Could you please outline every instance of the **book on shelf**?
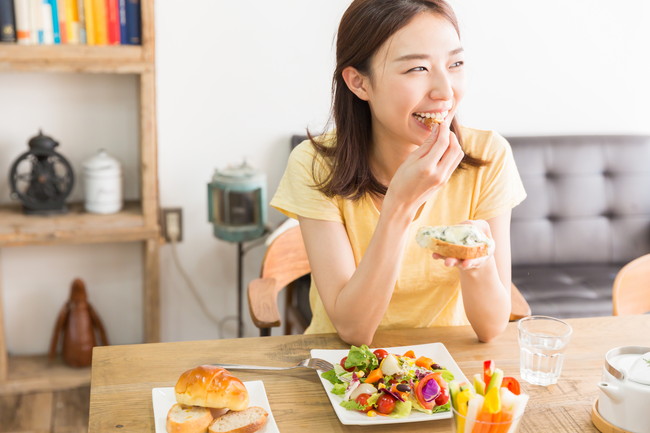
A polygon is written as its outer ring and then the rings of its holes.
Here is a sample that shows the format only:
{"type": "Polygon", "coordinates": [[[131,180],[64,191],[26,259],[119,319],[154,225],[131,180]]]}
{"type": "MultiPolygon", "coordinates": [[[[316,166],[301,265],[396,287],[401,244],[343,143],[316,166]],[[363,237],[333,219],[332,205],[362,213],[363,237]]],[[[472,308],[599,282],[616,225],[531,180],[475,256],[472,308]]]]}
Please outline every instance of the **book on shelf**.
{"type": "Polygon", "coordinates": [[[13,0],[0,0],[0,42],[16,42],[16,27],[13,0]]]}
{"type": "Polygon", "coordinates": [[[141,45],[141,7],[140,0],[126,0],[126,31],[127,41],[122,43],[133,45],[141,45]]]}
{"type": "Polygon", "coordinates": [[[120,44],[120,32],[119,13],[119,9],[118,0],[106,0],[106,11],[107,33],[107,41],[108,45],[115,45],[120,44]]]}
{"type": "Polygon", "coordinates": [[[141,0],[0,0],[0,43],[38,44],[137,45],[141,45],[141,0]]]}

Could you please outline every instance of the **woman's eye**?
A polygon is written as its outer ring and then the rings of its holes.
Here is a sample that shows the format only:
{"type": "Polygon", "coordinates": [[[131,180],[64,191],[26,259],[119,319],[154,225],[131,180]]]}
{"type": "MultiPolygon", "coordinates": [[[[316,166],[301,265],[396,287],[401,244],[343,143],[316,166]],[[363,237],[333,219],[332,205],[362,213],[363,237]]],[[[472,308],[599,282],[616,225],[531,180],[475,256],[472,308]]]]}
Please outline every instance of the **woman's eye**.
{"type": "Polygon", "coordinates": [[[416,71],[417,72],[427,71],[427,68],[422,66],[418,67],[416,67],[409,70],[408,72],[416,71]]]}
{"type": "Polygon", "coordinates": [[[454,63],[450,66],[453,68],[455,68],[460,67],[464,65],[464,61],[459,61],[454,63]]]}

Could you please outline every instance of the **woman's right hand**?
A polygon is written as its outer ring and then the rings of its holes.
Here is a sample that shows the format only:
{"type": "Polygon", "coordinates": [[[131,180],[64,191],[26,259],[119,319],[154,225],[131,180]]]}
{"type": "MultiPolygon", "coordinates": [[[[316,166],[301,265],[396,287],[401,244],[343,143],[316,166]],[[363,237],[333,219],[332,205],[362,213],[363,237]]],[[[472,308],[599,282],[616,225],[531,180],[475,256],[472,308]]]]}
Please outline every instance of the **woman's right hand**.
{"type": "Polygon", "coordinates": [[[422,145],[412,152],[400,166],[391,180],[384,202],[393,200],[399,205],[407,205],[408,209],[414,212],[430,197],[432,193],[447,182],[464,157],[464,153],[455,134],[449,128],[452,116],[448,116],[447,120],[438,126],[434,125],[432,132],[422,145]]]}

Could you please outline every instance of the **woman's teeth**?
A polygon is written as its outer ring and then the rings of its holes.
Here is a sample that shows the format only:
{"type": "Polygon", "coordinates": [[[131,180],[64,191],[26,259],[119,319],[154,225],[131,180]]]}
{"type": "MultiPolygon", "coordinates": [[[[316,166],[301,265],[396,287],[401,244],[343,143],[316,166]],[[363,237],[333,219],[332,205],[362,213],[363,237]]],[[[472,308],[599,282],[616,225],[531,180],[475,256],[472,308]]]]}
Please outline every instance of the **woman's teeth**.
{"type": "Polygon", "coordinates": [[[448,110],[443,112],[429,113],[414,113],[417,120],[428,125],[434,122],[439,124],[443,122],[448,114],[448,110]],[[432,119],[428,121],[424,119],[432,119]]]}

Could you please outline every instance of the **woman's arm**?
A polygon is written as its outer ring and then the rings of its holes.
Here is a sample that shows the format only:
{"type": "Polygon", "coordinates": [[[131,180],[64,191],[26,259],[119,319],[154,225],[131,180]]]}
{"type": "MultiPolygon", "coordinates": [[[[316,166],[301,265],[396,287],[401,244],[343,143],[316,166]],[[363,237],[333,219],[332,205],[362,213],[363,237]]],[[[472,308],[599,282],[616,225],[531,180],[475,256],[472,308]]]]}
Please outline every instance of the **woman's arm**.
{"type": "Polygon", "coordinates": [[[411,217],[402,213],[382,214],[370,243],[358,267],[356,267],[352,250],[345,227],[340,223],[299,217],[301,230],[312,270],[312,275],[327,313],[342,340],[355,345],[370,344],[377,328],[389,304],[398,275],[407,236],[407,228],[411,217]]]}
{"type": "Polygon", "coordinates": [[[480,341],[487,342],[491,340],[502,333],[508,322],[511,309],[511,263],[510,240],[510,211],[487,221],[487,226],[483,229],[488,229],[495,242],[495,252],[487,258],[484,263],[480,263],[481,259],[463,261],[456,264],[459,269],[464,306],[468,318],[480,341]],[[474,267],[475,260],[480,267],[474,267]]]}

